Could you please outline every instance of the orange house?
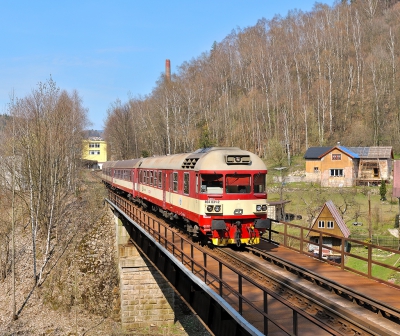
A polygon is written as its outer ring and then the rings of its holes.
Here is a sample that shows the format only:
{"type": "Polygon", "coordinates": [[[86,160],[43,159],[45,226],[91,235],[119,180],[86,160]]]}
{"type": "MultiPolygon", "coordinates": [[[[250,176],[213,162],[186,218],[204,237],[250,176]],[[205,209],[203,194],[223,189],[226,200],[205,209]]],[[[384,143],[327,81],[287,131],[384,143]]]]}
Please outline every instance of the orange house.
{"type": "Polygon", "coordinates": [[[334,147],[312,147],[308,149],[305,155],[306,163],[306,179],[309,181],[320,182],[322,187],[348,187],[353,186],[355,181],[359,158],[359,155],[342,146],[336,146],[334,147]]]}

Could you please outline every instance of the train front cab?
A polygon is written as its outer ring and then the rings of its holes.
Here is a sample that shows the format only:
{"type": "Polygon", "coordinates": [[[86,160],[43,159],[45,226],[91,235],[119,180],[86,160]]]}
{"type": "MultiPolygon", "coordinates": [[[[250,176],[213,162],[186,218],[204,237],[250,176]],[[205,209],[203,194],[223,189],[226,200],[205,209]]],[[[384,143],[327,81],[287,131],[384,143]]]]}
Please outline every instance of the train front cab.
{"type": "Polygon", "coordinates": [[[267,212],[266,187],[266,171],[256,171],[251,170],[236,172],[231,171],[217,173],[214,171],[203,171],[199,173],[197,177],[200,188],[199,192],[200,206],[203,207],[203,214],[200,219],[200,229],[205,233],[215,246],[223,246],[235,244],[239,246],[243,244],[254,245],[260,243],[260,237],[270,226],[270,222],[266,217],[267,212]]]}

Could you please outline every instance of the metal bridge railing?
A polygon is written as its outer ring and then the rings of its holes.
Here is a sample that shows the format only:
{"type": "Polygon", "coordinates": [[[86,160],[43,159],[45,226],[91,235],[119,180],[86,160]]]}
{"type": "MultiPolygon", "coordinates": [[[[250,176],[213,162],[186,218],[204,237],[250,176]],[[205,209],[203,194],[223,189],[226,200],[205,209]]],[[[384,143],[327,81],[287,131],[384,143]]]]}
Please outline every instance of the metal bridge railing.
{"type": "Polygon", "coordinates": [[[355,239],[329,234],[325,231],[309,228],[296,224],[285,222],[275,222],[271,225],[271,229],[266,233],[270,242],[278,244],[287,248],[312,257],[317,258],[331,264],[369,278],[396,288],[400,288],[400,285],[394,282],[397,276],[397,281],[400,282],[400,276],[398,276],[400,261],[400,251],[395,249],[374,244],[368,241],[362,241],[355,239]],[[336,246],[327,245],[322,243],[324,238],[332,238],[341,243],[336,246]],[[318,237],[318,244],[309,239],[312,237],[318,237]],[[386,279],[388,272],[392,274],[393,280],[386,279]],[[354,258],[352,263],[350,258],[354,258]]]}

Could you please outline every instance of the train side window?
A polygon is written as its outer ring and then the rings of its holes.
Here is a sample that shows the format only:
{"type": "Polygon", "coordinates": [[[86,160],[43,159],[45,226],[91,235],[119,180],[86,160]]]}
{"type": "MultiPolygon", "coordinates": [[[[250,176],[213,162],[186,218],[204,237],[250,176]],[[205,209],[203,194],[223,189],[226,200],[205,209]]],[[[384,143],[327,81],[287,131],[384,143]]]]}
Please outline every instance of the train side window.
{"type": "Polygon", "coordinates": [[[157,171],[154,171],[154,177],[153,175],[154,182],[153,180],[154,184],[154,187],[157,187],[158,186],[157,181],[157,171]]]}
{"type": "Polygon", "coordinates": [[[143,173],[140,169],[139,174],[139,182],[142,183],[143,183],[143,173]]]}
{"type": "Polygon", "coordinates": [[[174,172],[172,176],[173,178],[172,183],[173,181],[173,191],[176,192],[178,191],[178,173],[176,172],[174,172]]]}
{"type": "Polygon", "coordinates": [[[159,188],[162,188],[162,173],[160,170],[158,173],[158,180],[159,186],[158,184],[159,188]]]}
{"type": "Polygon", "coordinates": [[[263,174],[259,173],[254,176],[254,193],[265,193],[266,191],[266,174],[263,174]]]}
{"type": "Polygon", "coordinates": [[[152,187],[153,183],[153,171],[149,171],[149,185],[151,185],[152,187]]]}
{"type": "Polygon", "coordinates": [[[183,190],[184,194],[188,195],[189,193],[189,173],[184,173],[184,181],[183,190]]]}

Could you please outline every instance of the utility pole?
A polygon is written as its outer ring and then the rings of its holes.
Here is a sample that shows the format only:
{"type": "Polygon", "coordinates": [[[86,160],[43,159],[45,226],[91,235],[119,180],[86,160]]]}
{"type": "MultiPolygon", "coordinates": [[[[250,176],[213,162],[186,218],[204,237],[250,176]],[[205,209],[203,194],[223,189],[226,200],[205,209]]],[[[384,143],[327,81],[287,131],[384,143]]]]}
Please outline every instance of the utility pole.
{"type": "Polygon", "coordinates": [[[369,233],[369,237],[371,244],[372,242],[372,231],[371,214],[371,208],[370,191],[368,194],[368,221],[369,229],[368,227],[369,233]]]}
{"type": "Polygon", "coordinates": [[[280,171],[280,180],[281,184],[280,189],[280,201],[282,201],[283,195],[283,173],[282,171],[288,167],[278,167],[273,169],[280,171]]]}

